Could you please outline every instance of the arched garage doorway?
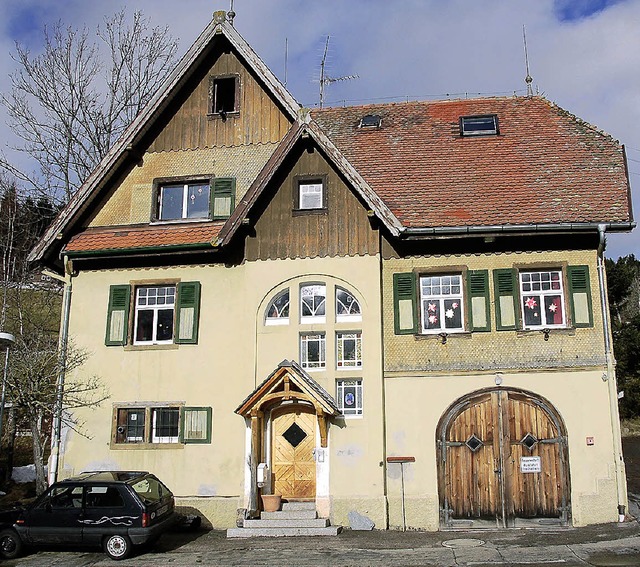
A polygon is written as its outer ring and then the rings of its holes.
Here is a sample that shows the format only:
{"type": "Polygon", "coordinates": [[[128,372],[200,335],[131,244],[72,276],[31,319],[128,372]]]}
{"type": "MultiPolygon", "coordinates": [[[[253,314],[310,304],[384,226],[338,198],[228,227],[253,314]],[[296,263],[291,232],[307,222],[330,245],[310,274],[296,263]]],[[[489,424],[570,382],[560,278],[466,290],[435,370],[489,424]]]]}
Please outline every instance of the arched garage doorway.
{"type": "Polygon", "coordinates": [[[513,389],[496,388],[472,393],[453,404],[441,418],[437,431],[439,492],[442,527],[513,527],[537,525],[568,525],[570,510],[570,487],[566,430],[561,417],[549,402],[531,393],[513,389]]]}

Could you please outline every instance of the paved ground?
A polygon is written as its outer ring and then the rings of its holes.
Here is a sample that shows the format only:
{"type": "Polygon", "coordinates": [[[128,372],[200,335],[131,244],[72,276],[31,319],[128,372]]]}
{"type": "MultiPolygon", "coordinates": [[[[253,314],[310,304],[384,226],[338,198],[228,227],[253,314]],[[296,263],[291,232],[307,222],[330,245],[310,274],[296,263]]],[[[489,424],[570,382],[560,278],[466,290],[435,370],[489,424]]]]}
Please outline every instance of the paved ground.
{"type": "MultiPolygon", "coordinates": [[[[365,566],[384,566],[493,567],[501,565],[518,566],[570,567],[581,566],[607,567],[640,566],[640,524],[634,521],[586,528],[524,529],[504,531],[394,532],[364,532],[346,531],[336,537],[272,539],[268,538],[244,539],[226,539],[224,532],[169,533],[153,548],[118,564],[136,566],[312,566],[316,567],[365,566]]],[[[6,561],[0,565],[80,567],[116,565],[98,550],[59,551],[52,549],[39,551],[15,561],[6,561]]]]}

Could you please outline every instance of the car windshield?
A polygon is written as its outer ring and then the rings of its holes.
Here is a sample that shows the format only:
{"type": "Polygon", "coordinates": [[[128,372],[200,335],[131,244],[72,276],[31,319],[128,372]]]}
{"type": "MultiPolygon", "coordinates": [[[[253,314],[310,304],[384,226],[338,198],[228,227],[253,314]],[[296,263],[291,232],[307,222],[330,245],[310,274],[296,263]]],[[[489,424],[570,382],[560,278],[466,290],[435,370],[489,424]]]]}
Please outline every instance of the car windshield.
{"type": "Polygon", "coordinates": [[[159,501],[164,497],[171,494],[168,488],[161,483],[158,479],[152,476],[148,476],[142,479],[129,483],[133,489],[138,494],[145,504],[151,503],[159,501]]]}

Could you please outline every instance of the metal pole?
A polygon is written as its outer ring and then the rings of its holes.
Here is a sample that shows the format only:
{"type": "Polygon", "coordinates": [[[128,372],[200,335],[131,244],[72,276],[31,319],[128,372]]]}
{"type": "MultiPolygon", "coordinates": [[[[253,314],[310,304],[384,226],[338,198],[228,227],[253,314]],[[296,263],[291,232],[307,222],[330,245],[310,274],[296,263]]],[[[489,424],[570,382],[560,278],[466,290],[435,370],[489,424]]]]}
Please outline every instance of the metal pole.
{"type": "Polygon", "coordinates": [[[2,332],[0,335],[0,346],[5,346],[6,350],[2,385],[2,390],[0,402],[0,448],[1,450],[1,445],[3,426],[3,418],[6,396],[6,386],[8,371],[9,351],[10,347],[15,341],[13,334],[2,332]]]}
{"type": "Polygon", "coordinates": [[[401,469],[401,487],[402,501],[401,499],[402,507],[403,532],[406,531],[406,527],[405,504],[405,500],[404,477],[404,463],[402,462],[400,463],[401,469]]]}

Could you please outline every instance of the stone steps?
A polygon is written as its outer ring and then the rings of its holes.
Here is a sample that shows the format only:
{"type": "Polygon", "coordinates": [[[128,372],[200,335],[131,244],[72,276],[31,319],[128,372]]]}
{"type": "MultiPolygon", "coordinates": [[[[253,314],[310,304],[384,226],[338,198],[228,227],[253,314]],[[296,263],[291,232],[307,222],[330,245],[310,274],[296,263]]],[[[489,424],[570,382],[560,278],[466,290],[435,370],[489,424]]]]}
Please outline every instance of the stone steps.
{"type": "Polygon", "coordinates": [[[324,536],[335,535],[341,532],[342,526],[331,526],[329,520],[324,518],[318,518],[315,508],[315,502],[284,502],[281,510],[276,512],[261,512],[261,519],[243,520],[243,527],[227,529],[227,538],[266,537],[324,536]]]}

